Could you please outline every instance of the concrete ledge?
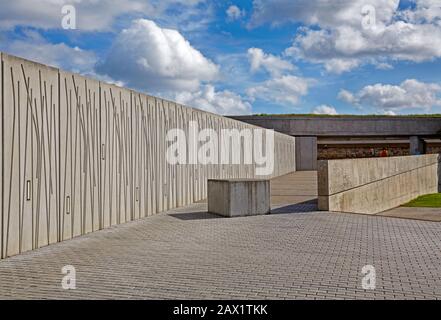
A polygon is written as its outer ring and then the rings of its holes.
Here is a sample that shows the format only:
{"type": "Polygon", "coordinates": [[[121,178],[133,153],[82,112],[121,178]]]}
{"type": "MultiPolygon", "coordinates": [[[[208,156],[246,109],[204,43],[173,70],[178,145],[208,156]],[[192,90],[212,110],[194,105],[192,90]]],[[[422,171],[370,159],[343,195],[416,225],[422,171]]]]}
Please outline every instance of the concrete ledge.
{"type": "Polygon", "coordinates": [[[208,211],[217,214],[228,217],[248,216],[257,215],[262,215],[270,213],[270,180],[252,180],[246,179],[218,180],[212,179],[214,180],[208,180],[208,211]]]}
{"type": "Polygon", "coordinates": [[[355,213],[375,214],[401,205],[421,195],[438,192],[439,155],[421,155],[417,156],[382,158],[333,160],[319,161],[318,170],[318,187],[319,196],[318,200],[319,210],[355,213]]]}

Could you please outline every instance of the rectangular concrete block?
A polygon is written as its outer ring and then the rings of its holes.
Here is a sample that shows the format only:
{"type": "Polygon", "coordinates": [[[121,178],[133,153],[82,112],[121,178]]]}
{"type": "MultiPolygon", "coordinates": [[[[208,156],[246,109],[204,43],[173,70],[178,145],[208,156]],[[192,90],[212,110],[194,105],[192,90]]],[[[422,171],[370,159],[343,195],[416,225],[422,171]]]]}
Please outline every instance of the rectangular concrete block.
{"type": "Polygon", "coordinates": [[[270,180],[256,180],[238,179],[236,180],[208,180],[208,211],[217,214],[228,217],[248,216],[270,214],[270,180]]]}

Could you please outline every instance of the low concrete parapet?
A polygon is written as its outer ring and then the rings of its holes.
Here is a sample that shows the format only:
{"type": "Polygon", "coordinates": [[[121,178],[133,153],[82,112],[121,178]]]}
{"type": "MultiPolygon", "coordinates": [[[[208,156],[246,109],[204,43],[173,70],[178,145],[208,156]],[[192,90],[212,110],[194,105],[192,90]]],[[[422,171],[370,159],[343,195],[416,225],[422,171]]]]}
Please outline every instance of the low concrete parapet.
{"type": "Polygon", "coordinates": [[[217,214],[228,217],[248,216],[257,215],[262,215],[270,213],[270,180],[264,180],[235,179],[231,180],[226,179],[218,180],[212,179],[214,180],[208,180],[208,211],[217,214]]]}
{"type": "Polygon", "coordinates": [[[427,155],[384,158],[329,160],[318,161],[318,178],[319,210],[355,213],[375,214],[401,205],[421,195],[434,193],[438,193],[438,176],[440,155],[427,155]]]}

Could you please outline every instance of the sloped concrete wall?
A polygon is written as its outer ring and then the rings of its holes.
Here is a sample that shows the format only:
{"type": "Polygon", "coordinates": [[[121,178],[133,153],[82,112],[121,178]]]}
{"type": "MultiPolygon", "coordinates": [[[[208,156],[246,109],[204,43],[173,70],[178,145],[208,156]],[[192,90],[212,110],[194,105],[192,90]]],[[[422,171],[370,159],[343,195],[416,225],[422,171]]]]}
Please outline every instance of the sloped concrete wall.
{"type": "Polygon", "coordinates": [[[331,160],[319,161],[318,168],[318,177],[319,209],[328,211],[373,214],[378,213],[401,205],[421,195],[434,193],[438,193],[438,185],[439,155],[421,155],[417,156],[382,158],[331,160]]]}
{"type": "MultiPolygon", "coordinates": [[[[169,144],[166,140],[166,133],[173,128],[188,129],[189,121],[196,121],[200,129],[213,128],[219,133],[222,128],[252,129],[257,127],[231,119],[187,107],[176,103],[129,90],[1,53],[0,96],[2,115],[0,132],[2,140],[1,154],[2,172],[0,245],[2,258],[82,235],[118,224],[138,219],[207,198],[207,178],[255,178],[255,165],[182,164],[172,165],[166,161],[166,150],[169,144]]],[[[274,171],[267,178],[295,171],[295,141],[292,137],[275,132],[275,148],[274,171]]]]}

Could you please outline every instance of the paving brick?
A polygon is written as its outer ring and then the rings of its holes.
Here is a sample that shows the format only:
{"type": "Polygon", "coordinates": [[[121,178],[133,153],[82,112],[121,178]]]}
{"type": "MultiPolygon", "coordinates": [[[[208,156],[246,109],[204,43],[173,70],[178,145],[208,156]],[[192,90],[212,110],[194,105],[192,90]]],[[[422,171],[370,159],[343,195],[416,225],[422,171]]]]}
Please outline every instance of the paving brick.
{"type": "Polygon", "coordinates": [[[100,231],[0,261],[0,298],[41,299],[294,299],[441,299],[441,223],[377,216],[316,212],[314,204],[308,203],[283,206],[270,215],[229,219],[219,217],[206,213],[206,204],[202,203],[100,231]],[[361,268],[370,263],[376,268],[377,286],[375,290],[363,290],[361,268]],[[76,269],[76,290],[62,290],[61,283],[63,276],[61,267],[72,264],[76,269]]]}

